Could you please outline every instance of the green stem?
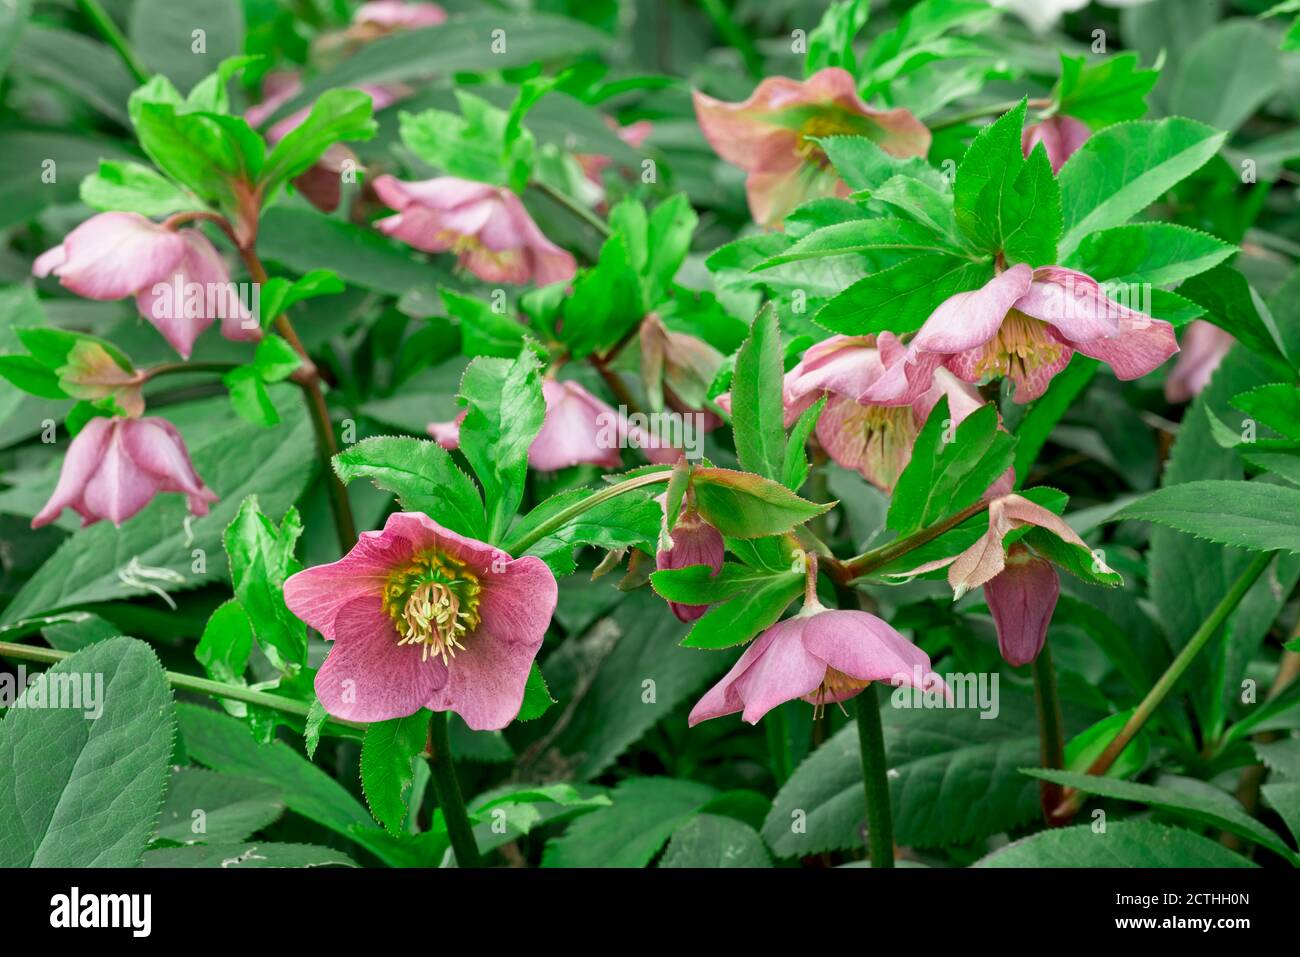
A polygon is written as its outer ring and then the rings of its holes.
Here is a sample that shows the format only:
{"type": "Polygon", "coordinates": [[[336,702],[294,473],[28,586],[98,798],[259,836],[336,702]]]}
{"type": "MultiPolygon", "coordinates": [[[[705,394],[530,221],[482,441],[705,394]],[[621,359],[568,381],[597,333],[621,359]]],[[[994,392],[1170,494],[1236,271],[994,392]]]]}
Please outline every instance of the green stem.
{"type": "Polygon", "coordinates": [[[228,372],[238,367],[238,363],[225,361],[212,361],[179,362],[165,363],[139,370],[142,383],[164,376],[195,373],[217,372],[222,373],[228,372]]]}
{"type": "Polygon", "coordinates": [[[480,854],[457,777],[450,744],[447,712],[433,712],[430,722],[428,744],[429,755],[428,759],[435,791],[446,824],[451,845],[455,852],[458,868],[476,868],[481,866],[480,854]]]}
{"type": "Polygon", "coordinates": [[[532,186],[595,230],[602,236],[608,238],[611,234],[611,230],[608,224],[584,207],[562,192],[541,181],[532,181],[532,186]]]}
{"type": "MultiPolygon", "coordinates": [[[[311,712],[310,704],[246,687],[177,672],[167,671],[165,675],[170,685],[175,688],[243,702],[306,718],[311,712]]],[[[0,657],[54,664],[70,656],[70,652],[28,645],[5,642],[0,642],[0,657]]],[[[330,722],[347,727],[364,729],[366,725],[332,717],[330,722]]]]}
{"type": "Polygon", "coordinates": [[[146,83],[150,78],[150,72],[138,58],[124,35],[97,0],[77,0],[76,5],[81,11],[95,26],[109,44],[113,48],[138,84],[146,83]]]}
{"type": "MultiPolygon", "coordinates": [[[[1275,552],[1263,552],[1256,555],[1151,689],[1121,730],[1086,772],[1091,775],[1104,775],[1123,751],[1163,702],[1203,648],[1217,632],[1273,560],[1275,552]]],[[[1066,788],[1065,797],[1053,814],[1058,818],[1067,818],[1076,811],[1082,799],[1080,793],[1066,788]]]]}
{"type": "MultiPolygon", "coordinates": [[[[980,119],[990,116],[999,116],[1008,112],[1019,105],[1020,99],[1000,103],[974,107],[968,110],[946,116],[928,124],[931,130],[938,130],[962,124],[972,120],[980,119]]],[[[1030,99],[1028,103],[1029,108],[1043,109],[1050,105],[1050,98],[1030,99]]]]}
{"type": "Polygon", "coordinates": [[[667,468],[660,471],[643,474],[604,488],[562,510],[527,533],[504,546],[504,550],[512,556],[519,556],[539,541],[599,504],[632,490],[654,484],[667,482],[672,477],[672,470],[667,468]]]}
{"type": "Polygon", "coordinates": [[[877,683],[872,682],[858,695],[856,708],[867,813],[867,836],[872,868],[894,868],[894,851],[892,821],[886,759],[877,688],[877,683]]]}
{"type": "Polygon", "coordinates": [[[988,507],[986,502],[978,502],[938,523],[901,538],[896,539],[844,562],[843,566],[850,578],[857,578],[886,565],[905,554],[931,541],[988,507]]]}
{"type": "Polygon", "coordinates": [[[778,787],[783,786],[788,779],[791,771],[791,761],[788,718],[783,706],[778,706],[767,713],[763,718],[763,722],[772,773],[778,787]]]}
{"type": "MultiPolygon", "coordinates": [[[[1032,665],[1036,708],[1040,739],[1040,763],[1045,770],[1064,770],[1064,745],[1063,724],[1055,670],[1049,646],[1045,645],[1032,665]]],[[[1056,820],[1052,815],[1062,799],[1062,789],[1060,785],[1045,780],[1040,782],[1040,803],[1048,824],[1063,824],[1069,822],[1056,820]]]]}

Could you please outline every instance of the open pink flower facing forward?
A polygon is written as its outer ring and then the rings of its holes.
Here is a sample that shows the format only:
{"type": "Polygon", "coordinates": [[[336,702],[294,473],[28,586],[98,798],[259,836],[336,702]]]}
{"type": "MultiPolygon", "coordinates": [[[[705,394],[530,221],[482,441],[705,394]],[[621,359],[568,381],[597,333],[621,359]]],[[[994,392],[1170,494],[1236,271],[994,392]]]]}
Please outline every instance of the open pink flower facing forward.
{"type": "Polygon", "coordinates": [[[954,295],[939,305],[909,343],[904,361],[897,362],[859,397],[866,402],[903,403],[932,388],[933,372],[942,365],[966,382],[977,383],[1001,377],[1009,378],[1015,385],[1013,400],[1022,404],[1041,396],[1056,373],[1064,369],[1075,351],[1105,362],[1121,380],[1132,380],[1150,372],[1179,350],[1171,324],[1130,309],[1108,298],[1100,285],[1083,273],[1055,266],[1035,269],[1020,263],[994,277],[980,289],[954,295]]]}
{"type": "Polygon", "coordinates": [[[255,341],[261,338],[261,329],[231,278],[225,260],[202,233],[194,229],[174,230],[131,212],[106,212],[90,218],[70,232],[61,244],[40,255],[33,264],[33,275],[58,277],[62,285],[78,295],[94,300],[114,300],[134,296],[138,310],[183,358],[189,358],[196,338],[219,317],[223,336],[234,341],[255,341]]]}
{"type": "Polygon", "coordinates": [[[1013,543],[1009,549],[1004,548],[1004,540],[1013,530],[1028,525],[1039,527],[1066,542],[1087,549],[1087,545],[1072,528],[1053,512],[1017,494],[1009,494],[992,501],[988,508],[989,528],[975,543],[958,555],[928,563],[906,572],[907,577],[947,566],[949,583],[954,590],[954,601],[974,588],[983,587],[985,599],[995,622],[1001,654],[1013,667],[1028,664],[1041,652],[1060,589],[1059,576],[1054,565],[1021,542],[1013,543]]]}
{"type": "Polygon", "coordinates": [[[841,68],[831,66],[802,81],[777,76],[764,79],[745,102],[725,103],[697,91],[693,97],[702,133],[721,158],[747,172],[746,188],[753,219],[765,226],[778,226],[790,210],[812,198],[849,194],[849,189],[835,174],[816,139],[837,135],[867,136],[889,154],[898,157],[925,156],[932,140],[927,127],[906,109],[874,110],[859,98],[853,76],[841,68]]]}
{"type": "Polygon", "coordinates": [[[1044,146],[1053,172],[1057,173],[1069,157],[1086,142],[1090,135],[1090,128],[1081,121],[1065,115],[1056,115],[1038,123],[1026,126],[1022,134],[1022,149],[1026,158],[1040,142],[1044,146]]]}
{"type": "Polygon", "coordinates": [[[691,709],[689,725],[741,711],[743,721],[755,725],[768,711],[787,701],[802,698],[818,707],[846,700],[860,693],[871,681],[885,681],[930,691],[943,683],[931,670],[928,656],[884,621],[864,611],[829,610],[817,604],[807,604],[798,615],[770,627],[753,641],[730,671],[691,709]]]}
{"type": "Polygon", "coordinates": [[[294,614],[334,643],[315,680],[316,693],[328,713],[347,720],[373,722],[411,715],[421,708],[458,713],[473,730],[495,730],[505,727],[520,711],[528,675],[557,603],[557,584],[543,560],[530,556],[512,560],[497,547],[452,532],[421,513],[396,513],[389,517],[382,531],[364,532],[350,552],[339,561],[301,571],[285,581],[285,601],[294,614]]]}
{"type": "Polygon", "coordinates": [[[83,527],[105,518],[119,526],[146,506],[159,491],[185,493],[191,514],[198,516],[207,515],[210,504],[218,499],[195,472],[182,437],[172,424],[160,418],[95,418],[88,421],[72,442],[65,457],[59,480],[51,497],[31,523],[34,529],[55,521],[64,508],[71,508],[83,517],[83,527]]]}
{"type": "Polygon", "coordinates": [[[455,252],[461,265],[483,281],[522,284],[531,282],[544,285],[571,280],[577,269],[573,256],[545,237],[515,194],[506,188],[447,176],[416,182],[403,182],[385,174],[374,181],[375,193],[398,214],[378,220],[376,224],[381,231],[426,252],[455,252]]]}

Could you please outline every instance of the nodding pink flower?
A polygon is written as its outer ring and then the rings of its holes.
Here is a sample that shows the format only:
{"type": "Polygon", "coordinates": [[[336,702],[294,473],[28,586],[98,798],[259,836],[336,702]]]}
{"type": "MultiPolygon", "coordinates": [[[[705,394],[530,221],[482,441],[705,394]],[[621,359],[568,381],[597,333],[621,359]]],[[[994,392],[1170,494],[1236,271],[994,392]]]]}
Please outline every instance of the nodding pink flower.
{"type": "Polygon", "coordinates": [[[135,296],[139,313],[152,324],[184,359],[190,356],[195,339],[219,316],[223,335],[234,340],[260,340],[262,332],[232,283],[226,262],[203,234],[196,230],[174,230],[132,212],[107,212],[92,217],[71,231],[61,244],[40,255],[33,264],[34,276],[56,275],[62,285],[78,295],[97,300],[112,300],[135,296]]]}
{"type": "Polygon", "coordinates": [[[443,24],[447,19],[447,14],[443,8],[436,4],[428,2],[407,3],[402,0],[373,0],[362,5],[353,13],[352,22],[355,27],[371,30],[378,34],[408,29],[416,29],[443,24]]]}
{"type": "Polygon", "coordinates": [[[1009,494],[991,501],[988,510],[989,526],[984,535],[958,555],[925,564],[893,577],[907,577],[946,567],[956,601],[974,588],[983,587],[985,600],[995,621],[1001,654],[1010,665],[1019,666],[1033,661],[1041,651],[1059,594],[1059,576],[1054,566],[1021,541],[1004,550],[1004,540],[1013,530],[1028,525],[1044,529],[1066,542],[1087,549],[1087,545],[1072,528],[1053,512],[1017,494],[1009,494]]]}
{"type": "Polygon", "coordinates": [[[514,193],[502,187],[446,176],[418,182],[404,182],[386,175],[376,178],[373,185],[378,198],[398,214],[378,220],[375,225],[385,233],[427,252],[455,252],[461,265],[483,281],[522,284],[532,281],[543,286],[572,279],[577,269],[573,256],[547,239],[514,193]]]}
{"type": "MultiPolygon", "coordinates": [[[[892,333],[884,332],[879,337],[835,335],[810,347],[783,379],[784,426],[788,428],[823,395],[828,399],[814,430],[819,443],[837,465],[856,471],[880,490],[890,492],[910,459],[915,439],[934,406],[946,395],[954,425],[985,404],[976,390],[941,367],[932,371],[931,387],[900,403],[861,402],[858,397],[884,376],[888,370],[904,360],[907,350],[892,333]]],[[[716,400],[719,406],[730,411],[730,395],[725,393],[716,400]]]]}
{"type": "Polygon", "coordinates": [[[71,508],[83,517],[83,527],[105,518],[119,526],[140,511],[160,492],[178,492],[186,495],[191,515],[204,516],[218,497],[206,486],[194,470],[182,437],[172,424],[159,418],[94,418],[88,421],[69,446],[56,488],[46,504],[31,522],[33,529],[52,523],[65,508],[71,508]]]}
{"type": "MultiPolygon", "coordinates": [[[[581,464],[590,464],[612,469],[621,466],[620,449],[629,434],[626,421],[615,410],[575,381],[559,381],[549,377],[542,380],[542,390],[546,408],[542,427],[530,446],[528,456],[529,465],[540,471],[553,471],[581,464]]],[[[453,421],[429,423],[428,432],[440,446],[451,451],[459,447],[461,424],[468,410],[463,410],[453,421]]]]}
{"type": "Polygon", "coordinates": [[[1132,380],[1150,372],[1179,350],[1171,324],[1130,309],[1108,298],[1101,286],[1085,274],[1056,266],[1035,269],[1020,263],[994,277],[980,289],[953,295],[938,306],[910,342],[904,360],[896,363],[859,397],[862,401],[895,404],[908,401],[931,387],[933,371],[942,365],[966,382],[977,383],[1000,377],[1009,377],[1015,386],[1013,400],[1022,404],[1041,396],[1056,373],[1064,369],[1075,351],[1107,363],[1119,379],[1132,380]]]}
{"type": "Polygon", "coordinates": [[[828,703],[838,703],[857,695],[872,681],[888,681],[896,687],[906,685],[926,691],[944,687],[941,679],[931,671],[928,655],[879,618],[866,612],[853,610],[829,610],[816,603],[806,605],[796,616],[771,626],[752,642],[729,672],[691,709],[688,725],[741,711],[743,720],[754,725],[769,711],[784,702],[802,698],[820,710],[828,703]]]}
{"type": "Polygon", "coordinates": [[[515,718],[521,706],[527,679],[557,603],[557,584],[543,560],[530,556],[513,559],[496,547],[446,529],[422,513],[390,514],[382,531],[366,531],[343,559],[294,574],[285,582],[284,597],[290,611],[334,643],[314,682],[317,696],[328,713],[345,720],[376,722],[410,715],[422,708],[458,713],[473,730],[498,730],[515,718]]]}
{"type": "Polygon", "coordinates": [[[693,100],[703,135],[721,158],[747,172],[746,188],[752,215],[763,226],[778,226],[790,210],[810,199],[832,195],[847,196],[851,190],[834,173],[817,139],[837,135],[860,135],[871,139],[887,153],[897,157],[925,156],[932,140],[927,127],[906,109],[875,110],[860,100],[852,74],[840,68],[831,66],[802,81],[777,76],[764,79],[745,102],[726,103],[696,91],[693,100]]]}
{"type": "Polygon", "coordinates": [[[1182,403],[1190,400],[1200,393],[1208,383],[1213,374],[1236,341],[1232,335],[1214,324],[1204,320],[1196,320],[1189,324],[1183,335],[1180,354],[1165,380],[1164,390],[1166,399],[1171,403],[1182,403]]]}
{"type": "MultiPolygon", "coordinates": [[[[660,550],[656,554],[656,566],[658,570],[678,569],[696,565],[708,565],[715,576],[721,570],[725,555],[724,541],[721,534],[692,508],[683,506],[676,524],[670,531],[671,546],[660,550]]],[[[670,610],[682,622],[692,622],[703,616],[707,612],[709,605],[693,605],[669,601],[670,610]]]]}
{"type": "Polygon", "coordinates": [[[1022,134],[1022,149],[1025,156],[1029,156],[1037,144],[1042,143],[1046,151],[1053,172],[1057,173],[1068,158],[1087,141],[1090,135],[1090,128],[1081,121],[1071,117],[1058,114],[1040,122],[1025,127],[1022,134]]]}

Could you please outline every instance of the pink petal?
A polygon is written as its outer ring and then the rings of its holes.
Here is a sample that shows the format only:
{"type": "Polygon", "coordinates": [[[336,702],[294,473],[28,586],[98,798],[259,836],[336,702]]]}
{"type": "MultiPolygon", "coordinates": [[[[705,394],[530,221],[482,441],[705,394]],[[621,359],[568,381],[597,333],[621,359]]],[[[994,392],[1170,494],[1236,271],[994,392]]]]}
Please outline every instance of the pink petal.
{"type": "Polygon", "coordinates": [[[1200,393],[1208,383],[1214,372],[1235,343],[1233,336],[1212,323],[1204,320],[1194,320],[1184,332],[1178,358],[1165,380],[1165,398],[1172,403],[1179,403],[1188,401],[1200,393]]]}
{"type": "Polygon", "coordinates": [[[1152,371],[1178,351],[1177,339],[1171,323],[1137,314],[1139,319],[1120,319],[1120,333],[1116,337],[1075,344],[1076,351],[1099,360],[1110,366],[1116,377],[1122,380],[1136,379],[1152,371]]]}
{"type": "Polygon", "coordinates": [[[1032,284],[1033,270],[1025,264],[1017,264],[991,279],[981,289],[955,294],[940,304],[926,321],[908,347],[911,353],[930,352],[949,354],[964,352],[984,345],[995,337],[1007,314],[1017,301],[1028,292],[1032,284]]]}
{"type": "Polygon", "coordinates": [[[1042,649],[1050,622],[1059,594],[1059,577],[1054,567],[1047,561],[1032,556],[1021,546],[1016,548],[1004,571],[984,586],[984,596],[995,622],[1000,650],[1005,660],[1013,666],[1021,666],[1034,660],[1042,649]]]}
{"type": "Polygon", "coordinates": [[[448,681],[448,671],[439,657],[424,658],[419,646],[401,645],[391,617],[384,611],[379,596],[355,597],[339,605],[334,621],[334,643],[315,679],[315,692],[328,713],[344,720],[363,722],[383,721],[414,714],[448,681]]]}
{"type": "Polygon", "coordinates": [[[32,520],[31,527],[35,529],[54,522],[64,508],[75,508],[88,523],[96,519],[80,505],[85,486],[101,463],[107,443],[114,430],[114,420],[102,417],[96,417],[87,422],[70,444],[63,462],[58,482],[49,500],[32,520]]]}
{"type": "Polygon", "coordinates": [[[1072,345],[1083,342],[1114,336],[1119,332],[1121,318],[1125,313],[1132,317],[1138,315],[1109,299],[1100,285],[1086,274],[1056,266],[1035,269],[1029,290],[1014,305],[1018,311],[1047,323],[1055,328],[1060,338],[1072,345]]]}
{"type": "Polygon", "coordinates": [[[885,681],[896,687],[906,685],[924,690],[932,685],[930,660],[928,655],[881,619],[866,612],[853,610],[830,610],[811,616],[803,629],[803,644],[808,651],[839,672],[862,681],[885,681]]]}
{"type": "Polygon", "coordinates": [[[124,421],[120,427],[124,446],[131,458],[139,467],[157,477],[161,491],[181,492],[187,495],[190,512],[197,516],[207,515],[209,504],[219,499],[203,482],[194,469],[182,437],[177,429],[168,421],[158,418],[144,418],[124,421]]]}
{"type": "Polygon", "coordinates": [[[1038,123],[1027,126],[1022,133],[1022,149],[1025,156],[1029,156],[1037,144],[1042,143],[1046,151],[1053,172],[1057,173],[1065,162],[1090,137],[1090,129],[1086,124],[1072,117],[1059,114],[1038,123]]]}
{"type": "Polygon", "coordinates": [[[529,450],[529,465],[540,471],[553,471],[579,464],[593,464],[608,468],[617,468],[621,463],[618,439],[625,425],[619,419],[618,413],[576,382],[547,379],[542,382],[547,411],[543,425],[529,450]]]}
{"type": "Polygon", "coordinates": [[[62,284],[76,294],[90,299],[109,300],[124,298],[170,277],[185,253],[185,242],[177,233],[167,230],[136,213],[108,212],[91,217],[68,234],[63,243],[63,262],[53,265],[58,259],[49,251],[37,260],[37,266],[58,276],[62,284]]]}
{"type": "Polygon", "coordinates": [[[772,636],[767,644],[733,684],[744,705],[742,720],[755,725],[768,711],[782,703],[809,695],[819,687],[825,678],[827,667],[825,662],[807,649],[803,640],[803,632],[810,618],[790,618],[769,628],[763,637],[772,636]]]}
{"type": "Polygon", "coordinates": [[[161,489],[162,484],[158,477],[139,467],[132,459],[126,446],[122,427],[126,420],[113,420],[114,427],[110,433],[98,467],[85,486],[82,499],[86,512],[98,518],[106,518],[119,526],[144,508],[161,489]]]}

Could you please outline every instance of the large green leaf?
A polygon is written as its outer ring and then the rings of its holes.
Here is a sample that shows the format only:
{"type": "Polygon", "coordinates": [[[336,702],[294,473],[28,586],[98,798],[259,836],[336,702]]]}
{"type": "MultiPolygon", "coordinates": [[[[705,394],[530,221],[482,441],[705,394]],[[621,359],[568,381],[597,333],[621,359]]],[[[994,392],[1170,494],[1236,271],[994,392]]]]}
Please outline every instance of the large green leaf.
{"type": "Polygon", "coordinates": [[[241,841],[278,819],[283,812],[284,806],[279,790],[262,782],[194,767],[173,769],[155,837],[183,844],[241,841]]]}
{"type": "Polygon", "coordinates": [[[782,376],[782,349],[775,309],[769,305],[756,316],[749,336],[737,354],[731,390],[734,435],[738,459],[742,468],[773,480],[780,480],[784,475],[785,435],[783,424],[782,376]]]}
{"type": "Polygon", "coordinates": [[[1243,18],[1224,21],[1206,33],[1189,49],[1179,65],[1171,87],[1170,112],[1201,121],[1226,132],[1234,131],[1277,91],[1283,80],[1283,68],[1275,51],[1276,41],[1272,31],[1255,21],[1243,18]]]}
{"type": "Polygon", "coordinates": [[[1204,124],[1175,116],[1160,121],[1123,123],[1097,133],[1069,158],[1059,172],[1064,230],[1059,252],[1066,259],[1086,236],[1098,230],[1123,224],[1209,160],[1221,146],[1226,135],[1204,124]]]}
{"type": "Polygon", "coordinates": [[[1068,265],[1085,273],[1099,282],[1126,283],[1149,283],[1156,287],[1172,285],[1213,268],[1236,252],[1236,248],[1209,234],[1188,227],[1162,222],[1145,222],[1114,227],[1091,234],[1079,246],[1068,265]]]}
{"type": "Polygon", "coordinates": [[[168,77],[186,91],[217,69],[222,60],[242,52],[244,43],[244,10],[239,0],[137,0],[132,4],[128,34],[132,46],[149,68],[168,77]]]}
{"type": "Polygon", "coordinates": [[[174,730],[172,694],[159,661],[149,646],[132,638],[118,637],[94,644],[51,667],[0,720],[0,867],[137,867],[156,826],[166,784],[174,730]]]}
{"type": "Polygon", "coordinates": [[[659,864],[663,868],[762,868],[771,866],[771,860],[760,836],[752,827],[733,818],[707,813],[701,813],[691,818],[674,832],[659,864]]]}
{"type": "Polygon", "coordinates": [[[1152,868],[1209,868],[1254,867],[1251,862],[1215,841],[1189,831],[1145,821],[1123,821],[1108,824],[1104,831],[1096,832],[1088,825],[1041,831],[993,852],[973,865],[979,867],[1054,868],[1152,868]]]}
{"type": "MultiPolygon", "coordinates": [[[[896,840],[900,844],[927,847],[972,841],[1017,826],[1035,816],[1038,789],[1016,769],[1036,760],[1038,746],[1032,699],[1027,694],[1000,688],[997,717],[985,720],[976,707],[918,709],[882,708],[896,840]]],[[[778,794],[763,828],[763,836],[778,857],[801,857],[825,851],[863,847],[862,830],[866,813],[856,722],[841,729],[799,766],[778,794]]]]}
{"type": "Polygon", "coordinates": [[[425,747],[429,731],[430,712],[424,708],[411,715],[371,724],[367,727],[361,753],[361,778],[364,794],[376,819],[393,835],[400,834],[408,814],[409,794],[414,778],[413,763],[425,747]]]}
{"type": "Polygon", "coordinates": [[[717,793],[712,787],[693,781],[669,778],[630,778],[611,791],[612,805],[585,815],[569,826],[563,835],[548,842],[543,856],[542,867],[642,867],[649,863],[679,826],[689,819],[717,793]]]}
{"type": "Polygon", "coordinates": [[[1133,519],[1154,522],[1220,544],[1265,551],[1281,549],[1293,553],[1300,552],[1300,528],[1295,519],[1300,513],[1300,489],[1261,482],[1204,480],[1184,483],[1157,490],[1126,506],[1111,516],[1110,521],[1133,519]]]}
{"type": "Polygon", "coordinates": [[[981,287],[992,275],[991,265],[943,253],[924,253],[858,280],[833,298],[814,315],[816,323],[834,331],[850,335],[876,334],[888,330],[900,335],[920,328],[937,306],[952,295],[981,287]]]}

